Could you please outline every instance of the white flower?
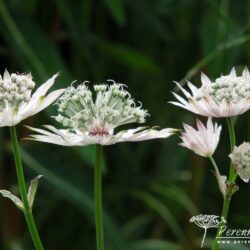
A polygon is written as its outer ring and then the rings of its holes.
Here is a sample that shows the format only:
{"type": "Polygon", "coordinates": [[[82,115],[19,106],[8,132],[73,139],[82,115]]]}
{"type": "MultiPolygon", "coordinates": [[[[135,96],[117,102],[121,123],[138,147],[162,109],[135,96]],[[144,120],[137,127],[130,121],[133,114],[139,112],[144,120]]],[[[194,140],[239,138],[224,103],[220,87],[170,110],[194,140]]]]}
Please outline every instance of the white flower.
{"type": "Polygon", "coordinates": [[[30,128],[30,129],[39,133],[38,135],[31,135],[31,139],[66,146],[72,146],[76,145],[81,146],[92,144],[110,145],[118,142],[133,141],[140,141],[158,138],[165,138],[173,134],[175,129],[168,128],[160,130],[159,131],[152,128],[148,129],[144,127],[139,127],[135,129],[124,130],[114,134],[114,129],[119,126],[130,123],[141,123],[145,122],[145,117],[149,114],[139,106],[136,106],[135,102],[131,97],[129,93],[124,89],[124,85],[113,82],[112,85],[103,84],[99,85],[94,85],[94,98],[92,93],[84,83],[80,85],[76,88],[72,86],[67,89],[62,97],[57,102],[59,114],[54,118],[63,125],[66,129],[58,129],[52,126],[44,126],[49,130],[30,128]]]}
{"type": "Polygon", "coordinates": [[[10,75],[7,70],[5,70],[3,78],[0,75],[0,127],[9,126],[13,126],[17,124],[28,117],[33,115],[39,112],[44,109],[48,106],[53,102],[63,93],[64,89],[60,89],[52,92],[46,96],[45,96],[48,90],[54,83],[54,81],[58,74],[55,75],[37,89],[32,96],[31,93],[36,84],[33,82],[31,74],[16,74],[14,73],[10,75]]]}
{"type": "Polygon", "coordinates": [[[249,182],[250,176],[250,144],[249,142],[245,142],[243,143],[237,147],[238,146],[235,146],[233,152],[228,156],[230,157],[235,168],[237,172],[243,181],[248,182],[249,182]]]}
{"type": "Polygon", "coordinates": [[[193,94],[190,93],[180,86],[180,84],[176,83],[184,94],[187,100],[178,95],[174,93],[174,95],[179,102],[170,102],[173,104],[179,106],[192,112],[201,115],[211,117],[231,117],[236,116],[245,112],[250,109],[250,76],[249,72],[247,68],[244,69],[242,76],[237,76],[234,67],[228,75],[219,77],[213,83],[203,72],[201,75],[202,86],[199,88],[195,87],[192,83],[188,82],[188,86],[193,94]]]}
{"type": "Polygon", "coordinates": [[[182,125],[184,126],[184,132],[181,133],[181,137],[182,141],[181,145],[193,151],[197,154],[205,157],[209,157],[213,155],[214,151],[215,151],[219,142],[220,134],[221,130],[221,126],[218,126],[216,122],[213,126],[212,117],[209,117],[207,123],[207,127],[205,127],[201,121],[197,119],[197,130],[196,130],[192,127],[186,124],[182,125]]]}

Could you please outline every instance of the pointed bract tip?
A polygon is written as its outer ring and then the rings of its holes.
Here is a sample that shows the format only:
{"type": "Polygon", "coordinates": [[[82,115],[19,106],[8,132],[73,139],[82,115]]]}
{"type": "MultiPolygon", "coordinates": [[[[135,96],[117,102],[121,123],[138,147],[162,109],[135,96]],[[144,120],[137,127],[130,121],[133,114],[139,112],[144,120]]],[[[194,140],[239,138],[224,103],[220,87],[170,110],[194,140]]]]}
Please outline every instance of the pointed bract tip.
{"type": "Polygon", "coordinates": [[[7,69],[7,67],[4,72],[4,74],[3,79],[6,80],[10,79],[10,75],[7,69]]]}
{"type": "Polygon", "coordinates": [[[236,77],[237,76],[236,73],[235,67],[233,67],[230,72],[230,76],[236,77]]]}
{"type": "Polygon", "coordinates": [[[202,85],[207,85],[211,84],[211,80],[209,78],[205,73],[201,72],[201,79],[202,85]]]}

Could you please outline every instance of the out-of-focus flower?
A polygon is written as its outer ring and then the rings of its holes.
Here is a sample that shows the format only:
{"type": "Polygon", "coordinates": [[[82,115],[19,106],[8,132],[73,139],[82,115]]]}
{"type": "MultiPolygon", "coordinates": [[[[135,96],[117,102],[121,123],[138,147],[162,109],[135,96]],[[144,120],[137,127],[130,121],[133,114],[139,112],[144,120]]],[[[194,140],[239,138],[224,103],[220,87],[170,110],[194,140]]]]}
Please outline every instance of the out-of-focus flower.
{"type": "Polygon", "coordinates": [[[205,157],[209,157],[213,155],[213,154],[216,149],[219,142],[221,127],[216,123],[213,124],[212,119],[210,116],[207,121],[207,126],[204,126],[204,125],[201,121],[197,119],[197,130],[196,130],[192,127],[186,124],[182,125],[184,126],[184,132],[181,133],[181,137],[182,141],[181,145],[193,151],[197,154],[205,157]]]}
{"type": "Polygon", "coordinates": [[[219,77],[213,83],[205,74],[201,73],[201,78],[202,86],[199,88],[195,87],[192,83],[188,82],[188,86],[192,93],[190,93],[180,86],[180,84],[176,83],[184,94],[187,99],[185,99],[175,93],[173,94],[179,102],[170,102],[175,105],[179,106],[192,112],[201,115],[211,117],[231,117],[239,115],[245,112],[250,109],[250,76],[249,72],[247,68],[244,69],[242,76],[237,76],[234,67],[228,75],[219,77]]]}
{"type": "Polygon", "coordinates": [[[246,182],[249,182],[250,176],[250,144],[249,142],[245,142],[243,143],[237,147],[238,146],[235,146],[233,152],[229,155],[236,170],[241,179],[246,182]]]}
{"type": "Polygon", "coordinates": [[[144,127],[139,127],[135,129],[124,130],[114,134],[114,129],[121,125],[132,123],[143,123],[148,113],[135,103],[128,92],[124,89],[124,85],[113,82],[111,85],[104,84],[98,85],[94,85],[94,92],[95,101],[92,93],[84,83],[80,85],[76,88],[72,86],[67,89],[64,94],[59,100],[57,104],[59,114],[54,118],[67,129],[60,129],[50,126],[45,127],[50,131],[33,128],[30,129],[39,133],[38,135],[31,135],[31,139],[60,145],[69,146],[77,145],[82,146],[92,144],[110,145],[118,142],[133,141],[140,141],[159,138],[164,138],[168,137],[174,133],[175,129],[169,128],[158,130],[152,128],[148,129],[144,127]]]}
{"type": "Polygon", "coordinates": [[[44,109],[52,103],[63,93],[64,89],[60,89],[52,92],[46,96],[48,90],[54,83],[54,81],[58,74],[55,75],[37,89],[33,95],[30,94],[35,86],[35,84],[33,80],[31,74],[16,74],[14,73],[10,75],[6,69],[2,78],[0,75],[0,127],[9,126],[13,126],[17,124],[28,117],[33,115],[39,112],[44,109]]]}

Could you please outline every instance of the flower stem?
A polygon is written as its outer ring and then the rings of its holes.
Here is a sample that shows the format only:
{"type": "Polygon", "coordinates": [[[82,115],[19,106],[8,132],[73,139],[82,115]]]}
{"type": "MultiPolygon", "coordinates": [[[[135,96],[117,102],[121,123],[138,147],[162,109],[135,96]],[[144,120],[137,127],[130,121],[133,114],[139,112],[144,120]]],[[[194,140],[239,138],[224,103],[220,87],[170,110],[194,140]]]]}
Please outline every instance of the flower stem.
{"type": "MultiPolygon", "coordinates": [[[[221,217],[224,217],[225,221],[226,220],[228,215],[231,198],[233,190],[231,187],[228,193],[224,199],[222,212],[221,217]]],[[[233,125],[232,118],[228,118],[227,121],[230,139],[230,151],[232,152],[236,142],[234,127],[233,125]]],[[[229,179],[228,178],[229,185],[233,182],[235,182],[237,178],[237,174],[232,163],[233,162],[230,162],[230,166],[229,179]]],[[[220,232],[225,223],[223,220],[217,232],[216,237],[220,236],[220,232]]],[[[214,242],[214,244],[212,250],[217,250],[219,249],[217,239],[217,237],[214,242]]]]}
{"type": "MultiPolygon", "coordinates": [[[[232,118],[228,118],[227,121],[228,127],[230,138],[230,152],[232,152],[234,148],[236,141],[235,137],[235,133],[233,123],[232,118]]],[[[235,175],[235,171],[234,167],[232,163],[232,162],[231,160],[230,166],[229,181],[232,181],[235,175]]]]}
{"type": "Polygon", "coordinates": [[[23,170],[21,159],[18,142],[16,132],[15,126],[11,126],[13,127],[10,127],[10,131],[13,149],[16,168],[16,170],[18,181],[20,193],[24,207],[24,213],[31,237],[35,246],[37,250],[44,250],[44,248],[41,242],[36,226],[30,206],[28,200],[26,187],[23,170]]]}
{"type": "Polygon", "coordinates": [[[102,158],[102,146],[98,144],[96,146],[96,159],[94,172],[94,186],[95,206],[95,218],[96,234],[96,238],[97,250],[104,250],[104,232],[103,227],[102,208],[102,158]]]}
{"type": "Polygon", "coordinates": [[[218,176],[220,176],[220,173],[217,165],[213,157],[211,155],[209,158],[214,168],[217,175],[218,176]]]}
{"type": "MultiPolygon", "coordinates": [[[[226,221],[226,217],[227,219],[230,203],[230,198],[225,198],[223,204],[223,208],[221,216],[222,218],[223,216],[226,221]]],[[[221,233],[221,228],[225,225],[225,221],[224,223],[223,219],[218,229],[215,240],[213,246],[212,250],[218,250],[219,248],[218,244],[217,237],[219,237],[221,233]]]]}

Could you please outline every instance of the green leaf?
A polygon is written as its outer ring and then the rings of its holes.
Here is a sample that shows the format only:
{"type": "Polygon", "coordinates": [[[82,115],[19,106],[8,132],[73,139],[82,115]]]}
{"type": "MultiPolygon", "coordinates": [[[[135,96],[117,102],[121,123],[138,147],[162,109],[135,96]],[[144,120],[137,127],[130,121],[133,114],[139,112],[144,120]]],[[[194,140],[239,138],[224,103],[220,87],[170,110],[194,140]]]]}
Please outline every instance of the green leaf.
{"type": "Polygon", "coordinates": [[[125,225],[124,225],[122,230],[124,234],[127,238],[130,238],[135,239],[138,235],[146,232],[144,232],[147,227],[153,220],[154,219],[152,215],[147,213],[145,214],[141,214],[128,220],[125,225]]]}
{"type": "Polygon", "coordinates": [[[184,207],[192,214],[197,214],[198,212],[198,210],[194,203],[192,202],[188,196],[184,193],[182,189],[175,186],[171,186],[167,187],[163,185],[159,184],[155,184],[153,185],[152,186],[152,190],[156,192],[164,197],[171,199],[184,207]]]}
{"type": "Polygon", "coordinates": [[[36,193],[38,185],[38,183],[39,179],[43,176],[42,175],[38,175],[38,176],[34,178],[31,182],[31,184],[28,191],[28,199],[31,210],[32,209],[34,201],[34,200],[36,193]]]}
{"type": "Polygon", "coordinates": [[[113,44],[109,42],[102,40],[96,40],[98,46],[99,46],[103,53],[107,54],[114,58],[117,61],[133,69],[146,71],[152,74],[161,74],[162,70],[160,66],[149,56],[135,49],[129,47],[123,44],[113,44]]]}
{"type": "Polygon", "coordinates": [[[51,42],[39,28],[36,24],[25,18],[15,17],[15,21],[11,16],[3,1],[0,1],[0,17],[4,26],[0,26],[4,35],[8,40],[10,44],[18,55],[19,60],[22,60],[24,67],[28,69],[32,69],[32,72],[36,74],[43,80],[47,79],[50,75],[55,73],[61,70],[63,73],[60,79],[61,81],[68,82],[72,79],[69,74],[64,62],[55,46],[51,42]]]}
{"type": "Polygon", "coordinates": [[[124,26],[126,22],[124,9],[123,2],[122,0],[105,0],[105,2],[111,15],[116,22],[122,26],[124,26]]]}
{"type": "Polygon", "coordinates": [[[22,202],[18,197],[14,195],[10,192],[7,190],[3,190],[5,189],[1,190],[0,189],[0,194],[2,194],[2,196],[10,199],[18,208],[24,212],[24,207],[22,202]]]}
{"type": "Polygon", "coordinates": [[[202,67],[203,67],[209,63],[214,59],[222,52],[225,50],[227,50],[237,46],[241,45],[250,41],[250,34],[246,34],[248,35],[241,36],[221,44],[217,45],[215,49],[208,54],[190,69],[188,71],[184,77],[181,81],[182,85],[185,85],[186,80],[189,80],[200,71],[202,67]]]}
{"type": "Polygon", "coordinates": [[[176,220],[173,216],[172,214],[166,206],[159,200],[152,195],[148,193],[141,191],[137,190],[132,193],[132,195],[135,197],[141,200],[145,203],[152,209],[157,213],[165,220],[167,224],[170,228],[176,237],[179,241],[185,243],[186,241],[181,229],[176,220]]]}

